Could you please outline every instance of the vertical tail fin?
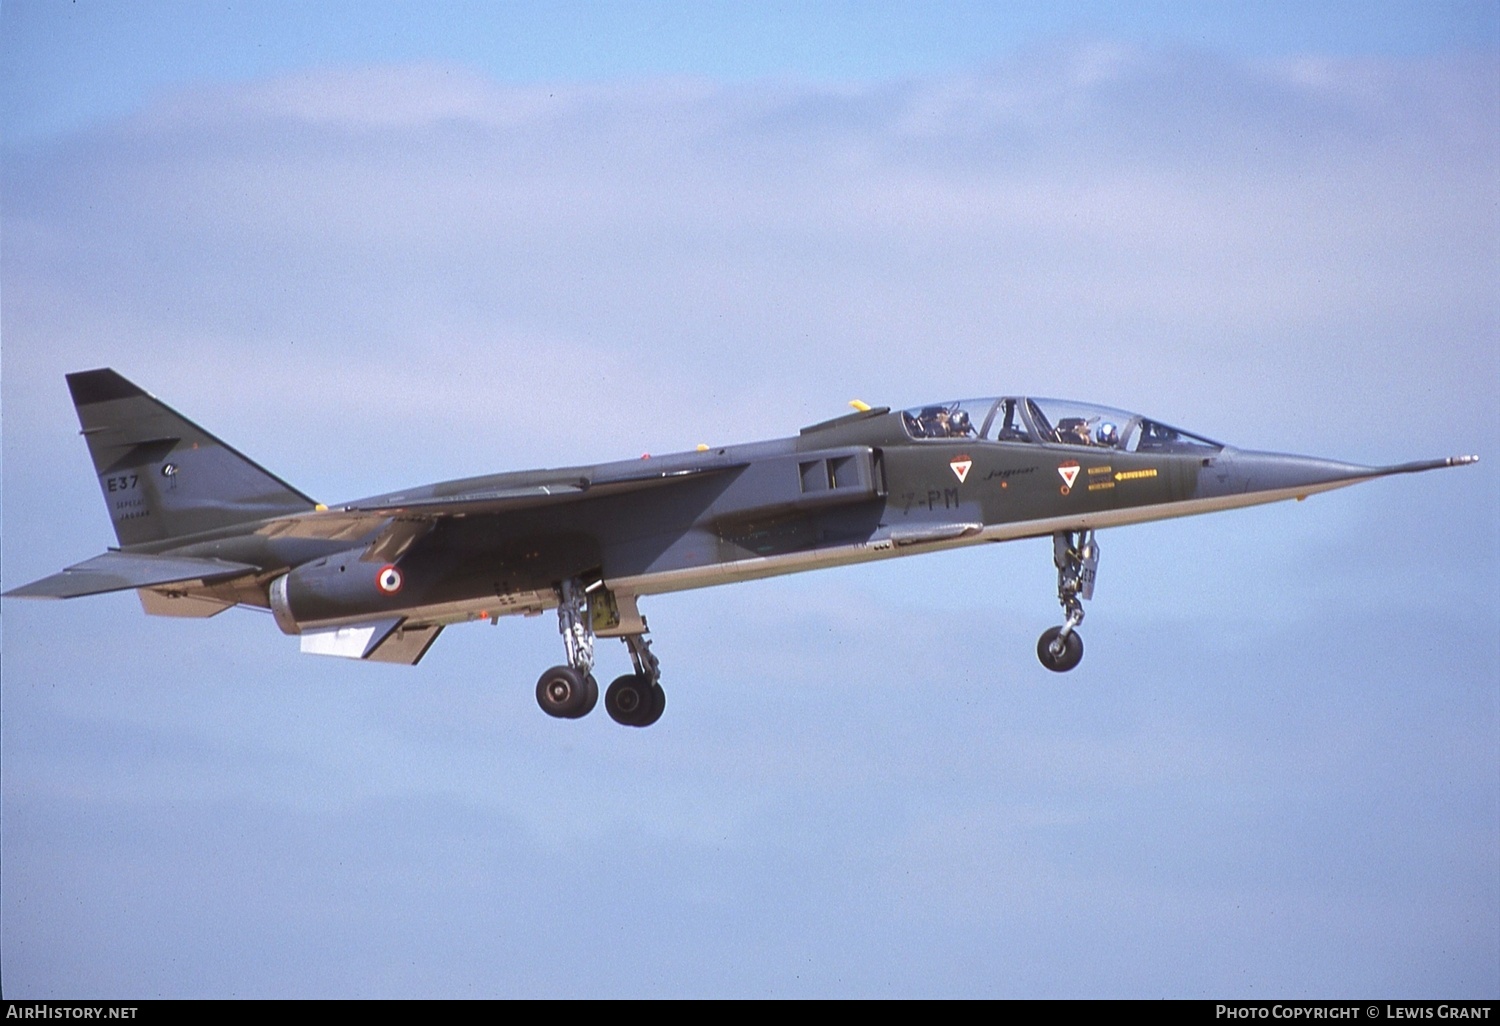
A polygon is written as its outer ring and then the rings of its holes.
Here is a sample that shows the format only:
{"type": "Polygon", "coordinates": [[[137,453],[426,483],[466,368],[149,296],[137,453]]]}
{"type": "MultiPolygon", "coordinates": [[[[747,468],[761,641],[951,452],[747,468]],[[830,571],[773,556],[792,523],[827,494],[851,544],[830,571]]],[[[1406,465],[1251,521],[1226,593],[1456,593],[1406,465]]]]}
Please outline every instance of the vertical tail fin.
{"type": "Polygon", "coordinates": [[[313,509],[314,501],[108,368],[68,374],[67,382],[119,542],[125,547],[313,509]]]}

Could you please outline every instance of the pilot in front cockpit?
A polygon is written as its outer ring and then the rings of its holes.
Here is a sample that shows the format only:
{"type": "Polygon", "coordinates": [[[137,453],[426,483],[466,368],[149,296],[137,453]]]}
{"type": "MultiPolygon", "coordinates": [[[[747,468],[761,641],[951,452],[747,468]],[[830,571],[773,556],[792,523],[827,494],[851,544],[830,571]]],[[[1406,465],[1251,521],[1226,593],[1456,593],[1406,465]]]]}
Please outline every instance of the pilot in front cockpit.
{"type": "Polygon", "coordinates": [[[927,407],[922,409],[915,419],[913,435],[923,438],[963,438],[974,434],[970,418],[967,412],[961,408],[951,409],[944,407],[927,407]]]}

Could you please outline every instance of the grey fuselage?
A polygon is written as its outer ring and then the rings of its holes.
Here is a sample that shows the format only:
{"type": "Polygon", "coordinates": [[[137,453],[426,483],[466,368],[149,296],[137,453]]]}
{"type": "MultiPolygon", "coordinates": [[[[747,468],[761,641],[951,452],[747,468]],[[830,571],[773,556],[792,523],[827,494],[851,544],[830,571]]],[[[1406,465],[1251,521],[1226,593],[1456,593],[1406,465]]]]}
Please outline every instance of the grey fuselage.
{"type": "Polygon", "coordinates": [[[293,632],[401,615],[410,623],[447,623],[550,608],[560,581],[595,578],[622,595],[646,595],[951,547],[1146,521],[1302,496],[1393,471],[1197,444],[1186,451],[1130,451],[1094,444],[1062,444],[1031,427],[1025,438],[1005,440],[978,436],[912,437],[909,413],[875,410],[842,417],[784,439],[600,465],[503,474],[449,482],[140,548],[256,566],[255,580],[200,586],[195,593],[266,606],[266,581],[292,571],[278,620],[293,632]],[[400,568],[401,588],[390,595],[373,586],[377,569],[389,563],[400,568]],[[381,540],[404,526],[403,548],[379,552],[381,540]]]}
{"type": "MultiPolygon", "coordinates": [[[[496,474],[424,486],[334,506],[322,506],[109,368],[68,374],[68,384],[120,547],[5,593],[15,597],[62,599],[133,588],[152,615],[207,617],[239,604],[270,609],[284,633],[302,635],[303,651],[415,664],[446,625],[557,607],[574,669],[586,674],[592,635],[630,639],[638,673],[655,680],[637,597],[978,543],[1052,535],[1067,625],[1048,644],[1055,670],[1074,664],[1080,650],[1068,634],[1083,615],[1076,599],[1089,597],[1098,551],[1091,532],[1101,528],[1305,496],[1379,476],[1471,463],[1473,456],[1373,468],[1306,457],[1241,451],[1129,412],[1077,402],[1016,396],[952,401],[898,411],[864,408],[782,439],[597,465],[496,474]]],[[[546,679],[561,694],[588,681],[546,679]]],[[[566,702],[548,712],[576,713],[566,702]]]]}

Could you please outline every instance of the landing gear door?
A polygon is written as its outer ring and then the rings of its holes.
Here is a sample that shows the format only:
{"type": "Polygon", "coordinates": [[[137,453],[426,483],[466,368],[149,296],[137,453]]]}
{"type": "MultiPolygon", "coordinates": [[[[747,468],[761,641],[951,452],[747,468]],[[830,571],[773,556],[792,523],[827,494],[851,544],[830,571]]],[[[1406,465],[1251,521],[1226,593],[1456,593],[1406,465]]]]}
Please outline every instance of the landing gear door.
{"type": "Polygon", "coordinates": [[[1090,532],[1079,553],[1081,586],[1080,597],[1084,600],[1092,600],[1100,554],[1098,544],[1090,532]]]}
{"type": "Polygon", "coordinates": [[[643,634],[647,629],[637,607],[637,597],[633,595],[617,595],[608,588],[600,587],[589,593],[589,612],[594,635],[602,637],[620,637],[643,634]]]}
{"type": "Polygon", "coordinates": [[[1067,532],[1054,533],[1054,562],[1064,576],[1071,577],[1071,582],[1060,577],[1060,589],[1071,592],[1084,601],[1092,599],[1100,553],[1099,546],[1091,531],[1081,533],[1076,544],[1067,532]]]}

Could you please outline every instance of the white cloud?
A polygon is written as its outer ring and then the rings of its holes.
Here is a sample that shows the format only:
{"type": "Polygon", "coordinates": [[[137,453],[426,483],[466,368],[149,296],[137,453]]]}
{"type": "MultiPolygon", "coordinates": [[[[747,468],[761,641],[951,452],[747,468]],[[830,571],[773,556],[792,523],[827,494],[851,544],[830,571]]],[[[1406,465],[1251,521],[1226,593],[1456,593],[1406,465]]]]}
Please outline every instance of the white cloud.
{"type": "MultiPolygon", "coordinates": [[[[804,403],[824,402],[830,378],[856,376],[897,402],[959,389],[945,353],[994,384],[1067,392],[1072,383],[1056,352],[1112,382],[1110,401],[1138,403],[1156,391],[1195,414],[1201,380],[1229,359],[1270,375],[1267,387],[1323,394],[1331,332],[1354,327],[1381,356],[1357,373],[1388,392],[1418,373],[1434,390],[1467,387],[1439,361],[1397,369],[1439,335],[1461,360],[1483,355],[1482,334],[1494,321],[1493,99],[1481,86],[1488,63],[1302,61],[1263,66],[1098,45],[1024,58],[982,73],[859,88],[675,81],[551,89],[502,87],[459,67],[432,66],[326,70],[169,99],[115,131],[26,155],[8,169],[11,345],[30,347],[28,307],[60,292],[124,334],[110,344],[118,353],[193,338],[231,360],[253,348],[316,363],[327,352],[348,366],[403,361],[403,372],[473,379],[473,368],[444,366],[482,343],[522,380],[557,382],[562,361],[607,380],[638,396],[662,375],[686,377],[686,388],[745,394],[767,378],[766,353],[792,358],[805,373],[780,385],[804,403]],[[1160,379],[1159,354],[1193,375],[1189,387],[1160,379]],[[1298,376],[1279,369],[1295,358],[1319,373],[1298,376]]],[[[361,417],[362,392],[322,397],[361,417]]]]}

